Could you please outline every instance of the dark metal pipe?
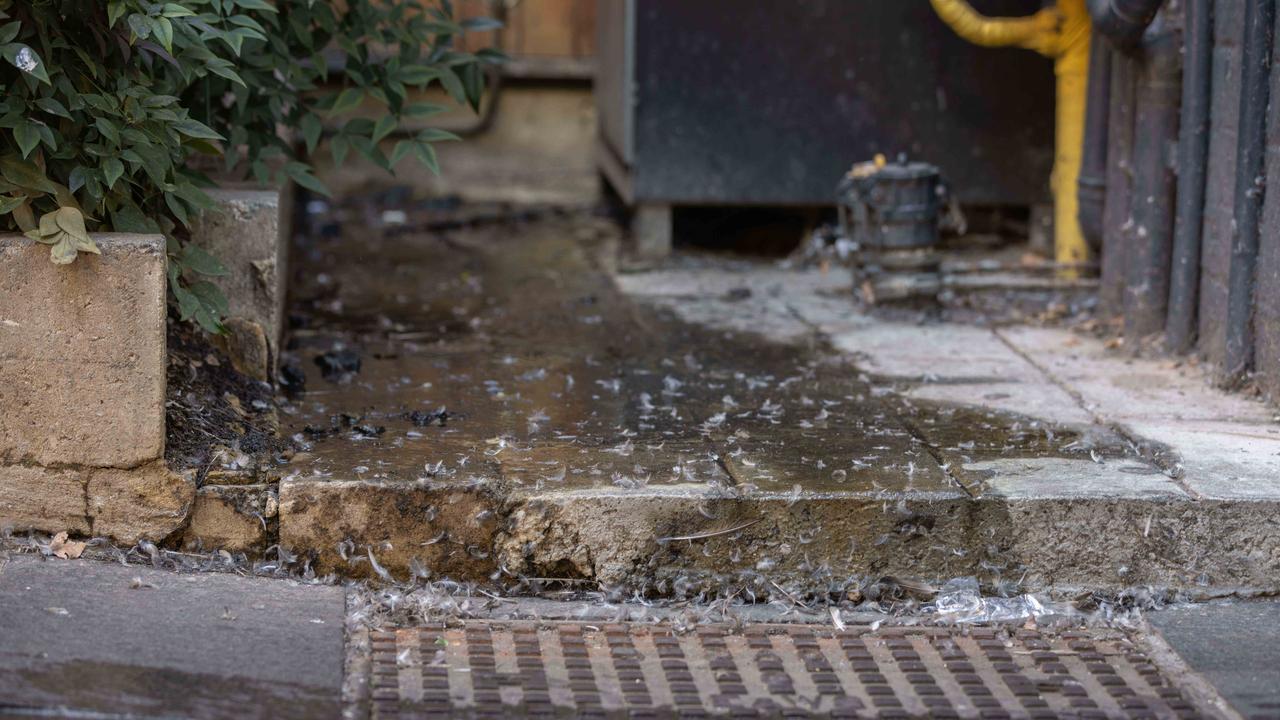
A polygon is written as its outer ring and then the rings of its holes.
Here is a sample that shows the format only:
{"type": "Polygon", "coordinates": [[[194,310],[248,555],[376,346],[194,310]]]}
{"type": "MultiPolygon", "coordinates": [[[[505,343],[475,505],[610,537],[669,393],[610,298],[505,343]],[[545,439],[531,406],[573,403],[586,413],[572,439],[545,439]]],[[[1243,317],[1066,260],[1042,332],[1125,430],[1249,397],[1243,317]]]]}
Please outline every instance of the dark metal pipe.
{"type": "Polygon", "coordinates": [[[1208,150],[1213,46],[1213,0],[1191,0],[1185,7],[1185,42],[1180,137],[1178,145],[1178,177],[1174,239],[1166,329],[1166,346],[1171,352],[1182,353],[1190,350],[1195,338],[1208,150]]]}
{"type": "Polygon", "coordinates": [[[1264,163],[1275,8],[1275,0],[1250,0],[1247,6],[1244,44],[1242,48],[1241,93],[1234,207],[1235,220],[1229,271],[1225,358],[1223,369],[1226,381],[1238,381],[1253,363],[1252,307],[1259,239],[1259,218],[1265,190],[1264,163]]]}
{"type": "Polygon", "coordinates": [[[1162,30],[1153,25],[1142,43],[1134,125],[1136,129],[1133,142],[1132,233],[1129,237],[1126,265],[1127,277],[1124,305],[1124,327],[1127,340],[1135,346],[1146,337],[1161,332],[1165,325],[1173,230],[1176,181],[1169,152],[1177,140],[1181,91],[1181,36],[1176,31],[1162,30]]]}
{"type": "Polygon", "coordinates": [[[1154,18],[1164,0],[1088,0],[1088,10],[1092,20],[1094,33],[1108,38],[1117,49],[1128,51],[1135,49],[1142,37],[1144,31],[1154,18]]]}
{"type": "Polygon", "coordinates": [[[1096,252],[1102,247],[1103,219],[1106,191],[1106,172],[1108,145],[1108,119],[1110,108],[1111,58],[1112,52],[1107,43],[1093,42],[1090,49],[1084,137],[1080,170],[1077,183],[1078,220],[1082,233],[1091,248],[1096,252]]]}
{"type": "Polygon", "coordinates": [[[1133,224],[1131,217],[1132,179],[1132,156],[1134,133],[1134,100],[1137,69],[1137,61],[1128,56],[1114,53],[1112,57],[1112,70],[1110,110],[1108,124],[1108,156],[1106,174],[1106,196],[1103,217],[1103,235],[1101,281],[1099,302],[1102,312],[1110,317],[1122,313],[1126,276],[1126,252],[1133,224]]]}

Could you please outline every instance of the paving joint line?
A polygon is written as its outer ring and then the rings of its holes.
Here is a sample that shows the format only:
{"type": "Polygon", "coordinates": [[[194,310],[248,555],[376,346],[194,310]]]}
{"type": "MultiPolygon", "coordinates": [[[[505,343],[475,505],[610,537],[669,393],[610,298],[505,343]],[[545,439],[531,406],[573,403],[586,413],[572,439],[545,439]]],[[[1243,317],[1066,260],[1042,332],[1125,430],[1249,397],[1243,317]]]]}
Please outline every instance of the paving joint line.
{"type": "MultiPolygon", "coordinates": [[[[1111,429],[1126,440],[1136,450],[1149,442],[1120,423],[1111,421],[1092,409],[1079,391],[1073,388],[1044,365],[1038,362],[1015,344],[998,328],[991,328],[991,333],[1012,352],[1035,369],[1047,380],[1069,395],[1081,410],[1085,412],[1096,424],[1111,429]]],[[[1186,483],[1176,466],[1153,456],[1147,459],[1169,478],[1194,501],[1200,501],[1204,499],[1203,495],[1186,483]]]]}

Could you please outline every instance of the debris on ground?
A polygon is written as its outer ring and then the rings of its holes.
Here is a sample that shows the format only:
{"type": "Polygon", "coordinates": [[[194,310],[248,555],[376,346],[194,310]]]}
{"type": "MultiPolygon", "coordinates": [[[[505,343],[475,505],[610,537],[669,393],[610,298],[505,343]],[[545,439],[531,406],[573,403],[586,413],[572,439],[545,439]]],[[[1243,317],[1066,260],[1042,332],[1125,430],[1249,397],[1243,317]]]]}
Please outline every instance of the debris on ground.
{"type": "Polygon", "coordinates": [[[314,362],[320,369],[323,378],[331,382],[340,383],[349,382],[354,375],[360,372],[362,361],[360,354],[353,350],[346,349],[328,351],[315,357],[314,362]]]}
{"type": "Polygon", "coordinates": [[[170,468],[176,470],[191,469],[199,472],[198,482],[209,469],[222,466],[247,467],[272,464],[277,456],[289,450],[289,444],[278,437],[279,424],[274,390],[270,384],[256,381],[236,371],[227,357],[211,343],[201,330],[171,317],[168,324],[168,362],[165,458],[170,468]]]}

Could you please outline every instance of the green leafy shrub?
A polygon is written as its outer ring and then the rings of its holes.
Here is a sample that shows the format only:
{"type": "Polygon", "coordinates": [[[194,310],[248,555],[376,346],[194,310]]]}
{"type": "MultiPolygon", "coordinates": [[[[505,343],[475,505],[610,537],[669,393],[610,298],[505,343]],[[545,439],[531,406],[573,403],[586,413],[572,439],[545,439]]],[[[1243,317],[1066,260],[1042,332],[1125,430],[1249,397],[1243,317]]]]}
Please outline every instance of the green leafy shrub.
{"type": "Polygon", "coordinates": [[[388,156],[378,145],[408,120],[428,117],[446,109],[444,105],[412,100],[413,92],[438,83],[457,104],[467,103],[477,110],[486,81],[482,65],[501,62],[502,54],[486,49],[473,54],[453,50],[454,39],[468,31],[491,29],[498,24],[482,17],[456,22],[450,1],[425,9],[418,0],[350,0],[339,4],[309,0],[280,0],[276,2],[221,2],[222,20],[236,27],[239,60],[235,75],[208,75],[189,89],[183,99],[199,119],[228,137],[225,165],[230,170],[245,161],[260,182],[282,182],[286,177],[314,191],[326,193],[303,160],[315,150],[327,128],[332,134],[329,146],[337,165],[353,150],[389,172],[405,156],[413,156],[434,171],[439,171],[432,143],[457,137],[440,129],[424,129],[396,142],[388,156]],[[377,117],[344,118],[370,103],[377,117]]]}
{"type": "Polygon", "coordinates": [[[216,332],[227,303],[214,286],[200,277],[227,272],[214,258],[183,241],[192,217],[211,203],[202,189],[211,181],[192,166],[196,156],[222,157],[229,167],[246,161],[262,182],[279,182],[287,177],[312,190],[325,191],[283,128],[298,128],[307,152],[316,148],[325,119],[334,124],[333,151],[339,161],[351,147],[388,170],[408,153],[436,169],[432,142],[452,137],[440,130],[427,130],[397,144],[388,158],[377,145],[407,118],[429,115],[442,107],[407,101],[407,88],[439,83],[456,101],[478,104],[484,81],[480,64],[499,60],[496,54],[464,54],[449,49],[455,35],[488,22],[455,23],[449,0],[427,10],[409,0],[278,0],[177,0],[168,3],[143,0],[0,0],[0,133],[0,231],[20,230],[50,247],[53,262],[71,263],[79,252],[96,252],[89,231],[160,232],[169,238],[169,279],[182,316],[216,332]],[[378,120],[340,117],[368,97],[386,106],[378,120]],[[337,47],[345,53],[332,77],[324,53],[337,47]]]}

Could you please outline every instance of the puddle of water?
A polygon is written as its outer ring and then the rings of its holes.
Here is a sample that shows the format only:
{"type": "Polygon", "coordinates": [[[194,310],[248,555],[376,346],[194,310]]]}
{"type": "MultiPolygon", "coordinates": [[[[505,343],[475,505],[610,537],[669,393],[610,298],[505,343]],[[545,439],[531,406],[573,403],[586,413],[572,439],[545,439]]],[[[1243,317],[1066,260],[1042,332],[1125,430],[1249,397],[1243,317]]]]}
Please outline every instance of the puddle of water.
{"type": "Polygon", "coordinates": [[[306,446],[285,473],[341,479],[498,479],[524,489],[606,487],[637,491],[662,485],[732,486],[772,493],[847,492],[959,492],[979,490],[981,478],[965,476],[964,464],[1009,457],[1115,458],[1133,455],[1121,439],[1099,427],[1085,431],[974,409],[945,408],[906,399],[865,377],[852,364],[825,351],[773,344],[752,335],[715,332],[639,307],[620,294],[592,254],[608,250],[583,237],[583,218],[551,218],[536,222],[464,228],[445,233],[379,233],[348,226],[342,238],[316,239],[301,260],[293,315],[306,322],[293,330],[293,354],[307,369],[310,384],[285,420],[306,446]],[[312,359],[325,351],[353,347],[363,355],[362,370],[346,383],[324,381],[312,359]]]}

